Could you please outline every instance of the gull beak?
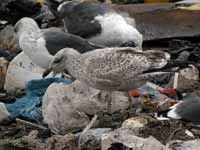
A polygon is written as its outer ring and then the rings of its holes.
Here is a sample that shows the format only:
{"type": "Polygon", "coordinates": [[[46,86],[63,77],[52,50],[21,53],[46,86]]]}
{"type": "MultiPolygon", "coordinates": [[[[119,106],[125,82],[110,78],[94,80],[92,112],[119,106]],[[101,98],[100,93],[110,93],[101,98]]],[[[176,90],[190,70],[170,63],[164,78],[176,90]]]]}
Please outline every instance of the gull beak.
{"type": "Polygon", "coordinates": [[[45,71],[42,76],[44,78],[49,75],[52,71],[52,68],[50,68],[46,70],[45,71]]]}

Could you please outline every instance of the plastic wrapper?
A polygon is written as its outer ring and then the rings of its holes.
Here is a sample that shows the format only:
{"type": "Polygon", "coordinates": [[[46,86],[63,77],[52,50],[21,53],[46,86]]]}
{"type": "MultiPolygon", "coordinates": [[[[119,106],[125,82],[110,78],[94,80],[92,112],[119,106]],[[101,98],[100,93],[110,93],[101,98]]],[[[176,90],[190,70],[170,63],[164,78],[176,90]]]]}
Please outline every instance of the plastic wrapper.
{"type": "Polygon", "coordinates": [[[7,73],[5,81],[5,85],[4,86],[5,90],[9,93],[14,93],[18,90],[24,89],[27,82],[34,79],[42,79],[42,75],[44,71],[43,69],[39,67],[30,60],[28,56],[27,56],[22,52],[14,58],[10,63],[8,67],[7,73]]]}

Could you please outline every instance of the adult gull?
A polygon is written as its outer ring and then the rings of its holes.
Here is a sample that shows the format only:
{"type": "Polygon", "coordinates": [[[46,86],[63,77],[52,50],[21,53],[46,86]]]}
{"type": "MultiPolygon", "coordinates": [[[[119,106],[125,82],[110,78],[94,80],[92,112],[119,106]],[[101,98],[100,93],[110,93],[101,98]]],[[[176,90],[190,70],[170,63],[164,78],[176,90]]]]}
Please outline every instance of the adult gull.
{"type": "Polygon", "coordinates": [[[57,9],[60,16],[63,19],[66,30],[70,33],[83,37],[96,44],[97,44],[111,47],[116,46],[122,47],[121,46],[137,47],[142,47],[143,38],[139,31],[133,26],[129,23],[130,19],[135,20],[132,18],[124,17],[110,8],[109,6],[104,3],[87,2],[73,1],[68,1],[59,5],[58,9],[57,9]],[[126,18],[128,18],[128,22],[126,18]]]}
{"type": "Polygon", "coordinates": [[[76,49],[77,50],[81,53],[82,53],[95,49],[99,48],[102,46],[97,46],[90,42],[78,36],[67,33],[60,31],[52,30],[48,29],[42,30],[38,27],[37,23],[32,19],[27,17],[24,17],[16,23],[15,27],[15,31],[17,36],[19,46],[30,59],[36,64],[45,69],[47,69],[49,66],[53,58],[53,55],[57,53],[60,50],[67,47],[76,49]]]}
{"type": "Polygon", "coordinates": [[[170,111],[168,112],[167,116],[174,119],[183,119],[189,121],[196,122],[200,122],[200,101],[199,97],[192,97],[194,98],[189,98],[181,101],[176,104],[173,106],[172,106],[170,111]]]}

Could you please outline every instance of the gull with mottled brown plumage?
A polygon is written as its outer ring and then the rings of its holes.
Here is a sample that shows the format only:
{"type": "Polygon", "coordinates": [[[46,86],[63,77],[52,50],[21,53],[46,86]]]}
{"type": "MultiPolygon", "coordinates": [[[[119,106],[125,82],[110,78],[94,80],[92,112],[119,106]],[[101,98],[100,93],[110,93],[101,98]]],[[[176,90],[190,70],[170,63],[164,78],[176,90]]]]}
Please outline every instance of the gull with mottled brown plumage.
{"type": "Polygon", "coordinates": [[[76,50],[71,48],[67,48],[63,49],[56,54],[49,68],[44,75],[46,75],[52,71],[55,73],[53,74],[59,73],[66,69],[73,77],[90,86],[97,89],[107,91],[128,91],[134,88],[137,88],[145,84],[145,83],[170,72],[161,71],[161,69],[166,67],[170,59],[170,55],[166,52],[150,50],[148,51],[142,51],[138,49],[134,48],[126,47],[125,48],[119,47],[111,48],[98,49],[88,52],[81,54],[76,50]]]}

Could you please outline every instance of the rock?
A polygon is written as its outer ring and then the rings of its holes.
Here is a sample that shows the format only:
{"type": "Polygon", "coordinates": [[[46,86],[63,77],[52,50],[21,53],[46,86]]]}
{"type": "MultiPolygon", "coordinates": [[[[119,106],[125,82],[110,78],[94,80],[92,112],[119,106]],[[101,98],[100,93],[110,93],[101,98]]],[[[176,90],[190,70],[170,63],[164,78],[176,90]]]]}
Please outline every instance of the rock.
{"type": "Polygon", "coordinates": [[[164,145],[163,145],[157,140],[151,136],[147,138],[143,138],[136,136],[135,137],[134,131],[130,130],[131,129],[120,128],[116,130],[102,135],[102,149],[100,150],[120,149],[119,150],[123,149],[142,150],[154,150],[152,149],[158,150],[162,150],[164,149],[164,145]]]}
{"type": "Polygon", "coordinates": [[[28,147],[31,147],[35,149],[42,150],[40,149],[45,149],[45,145],[46,144],[42,143],[42,140],[38,138],[38,134],[39,134],[38,130],[33,130],[26,136],[22,137],[21,141],[24,145],[28,145],[28,147]]]}
{"type": "MultiPolygon", "coordinates": [[[[111,97],[108,92],[103,92],[90,87],[78,81],[76,81],[69,85],[58,84],[54,84],[50,85],[45,94],[43,98],[42,110],[44,119],[44,122],[48,124],[49,128],[54,131],[61,134],[66,134],[68,130],[84,128],[89,122],[89,118],[87,115],[91,116],[98,113],[98,117],[102,113],[107,113],[107,99],[111,97]]],[[[116,112],[121,113],[125,112],[129,105],[127,93],[119,92],[112,92],[112,98],[111,112],[114,113],[116,112]]],[[[99,117],[100,119],[104,119],[104,117],[99,117]]]]}
{"type": "Polygon", "coordinates": [[[14,58],[10,63],[8,67],[7,73],[5,81],[4,89],[9,93],[13,94],[14,93],[18,90],[24,89],[27,82],[34,79],[41,79],[44,71],[43,69],[39,67],[30,60],[28,56],[27,56],[22,52],[14,58]]]}
{"type": "MultiPolygon", "coordinates": [[[[101,136],[106,133],[110,132],[112,130],[109,128],[95,128],[97,129],[92,129],[88,130],[86,134],[82,137],[81,144],[82,145],[80,145],[82,149],[92,150],[97,149],[101,149],[101,136]]],[[[75,135],[78,136],[81,134],[79,133],[77,134],[75,135]]]]}
{"type": "Polygon", "coordinates": [[[168,149],[166,150],[199,150],[200,144],[200,140],[198,139],[196,140],[182,141],[173,141],[167,144],[168,149]]]}
{"type": "Polygon", "coordinates": [[[76,142],[77,140],[74,134],[68,134],[63,136],[61,135],[54,135],[48,139],[46,146],[46,149],[49,150],[65,150],[63,149],[70,150],[76,150],[77,148],[77,142],[76,142]]]}
{"type": "Polygon", "coordinates": [[[50,137],[45,140],[44,140],[41,138],[39,138],[39,134],[38,130],[32,130],[27,136],[23,136],[23,137],[18,139],[17,141],[13,141],[11,139],[10,143],[14,148],[14,144],[17,149],[21,149],[21,148],[25,149],[40,150],[64,150],[62,149],[71,150],[75,150],[77,146],[76,141],[77,140],[74,134],[68,134],[63,136],[61,135],[54,135],[50,137]],[[17,142],[17,146],[15,143],[17,142]]]}
{"type": "Polygon", "coordinates": [[[155,119],[150,116],[140,116],[136,117],[130,118],[124,121],[122,125],[122,128],[125,128],[130,129],[136,131],[137,131],[141,128],[143,128],[143,127],[151,122],[156,121],[156,119],[155,119]]]}

